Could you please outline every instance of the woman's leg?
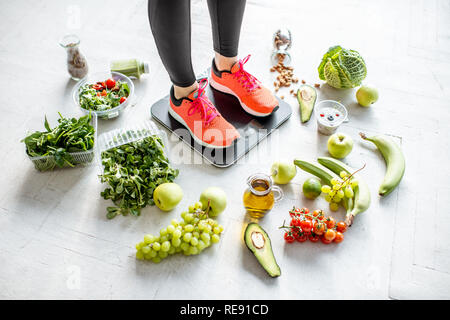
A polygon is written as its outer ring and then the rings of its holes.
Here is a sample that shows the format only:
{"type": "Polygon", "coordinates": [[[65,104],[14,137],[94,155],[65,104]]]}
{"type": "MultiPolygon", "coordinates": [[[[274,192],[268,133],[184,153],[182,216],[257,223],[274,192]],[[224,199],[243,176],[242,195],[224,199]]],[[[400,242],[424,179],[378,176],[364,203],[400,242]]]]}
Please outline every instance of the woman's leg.
{"type": "Polygon", "coordinates": [[[151,28],[160,57],[167,71],[174,86],[175,97],[178,99],[186,96],[198,87],[192,65],[191,58],[191,31],[190,8],[190,0],[148,0],[148,15],[151,28]]]}
{"type": "Polygon", "coordinates": [[[213,28],[213,34],[215,57],[211,67],[210,85],[217,90],[235,96],[245,111],[250,114],[257,117],[264,117],[269,116],[275,112],[279,107],[278,102],[270,90],[263,86],[262,83],[244,69],[244,65],[248,60],[250,55],[239,61],[237,57],[240,33],[245,4],[246,0],[208,0],[208,4],[213,28]]]}
{"type": "Polygon", "coordinates": [[[246,0],[208,0],[208,6],[210,14],[213,32],[213,42],[215,54],[215,61],[216,65],[219,70],[230,70],[232,65],[237,62],[237,58],[241,25],[246,2],[246,0]]]}

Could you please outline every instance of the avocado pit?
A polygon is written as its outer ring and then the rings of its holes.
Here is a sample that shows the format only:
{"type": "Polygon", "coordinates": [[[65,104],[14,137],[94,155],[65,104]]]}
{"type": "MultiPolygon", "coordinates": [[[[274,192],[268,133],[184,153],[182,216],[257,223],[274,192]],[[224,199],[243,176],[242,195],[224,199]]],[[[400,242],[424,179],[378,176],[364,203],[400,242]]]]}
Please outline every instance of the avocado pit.
{"type": "Polygon", "coordinates": [[[259,232],[255,231],[251,233],[251,239],[253,243],[254,246],[258,249],[259,249],[263,248],[265,244],[265,240],[263,235],[259,232]]]}

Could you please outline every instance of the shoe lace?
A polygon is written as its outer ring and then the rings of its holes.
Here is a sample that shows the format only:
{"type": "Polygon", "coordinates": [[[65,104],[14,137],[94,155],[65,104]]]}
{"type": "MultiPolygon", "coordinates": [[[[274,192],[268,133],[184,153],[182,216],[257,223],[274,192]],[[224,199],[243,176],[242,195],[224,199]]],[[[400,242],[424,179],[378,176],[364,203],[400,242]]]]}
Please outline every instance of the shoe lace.
{"type": "Polygon", "coordinates": [[[219,113],[215,107],[212,103],[204,93],[206,87],[209,81],[205,78],[199,82],[199,89],[195,94],[195,98],[192,103],[191,107],[188,110],[188,115],[190,116],[200,111],[202,120],[204,120],[204,124],[207,125],[211,123],[219,114],[219,113]]]}
{"type": "Polygon", "coordinates": [[[246,58],[238,60],[239,66],[239,70],[233,73],[233,77],[237,79],[248,92],[251,92],[255,90],[260,88],[260,81],[255,77],[246,71],[244,69],[244,65],[249,59],[251,55],[249,53],[249,55],[245,57],[246,58]]]}

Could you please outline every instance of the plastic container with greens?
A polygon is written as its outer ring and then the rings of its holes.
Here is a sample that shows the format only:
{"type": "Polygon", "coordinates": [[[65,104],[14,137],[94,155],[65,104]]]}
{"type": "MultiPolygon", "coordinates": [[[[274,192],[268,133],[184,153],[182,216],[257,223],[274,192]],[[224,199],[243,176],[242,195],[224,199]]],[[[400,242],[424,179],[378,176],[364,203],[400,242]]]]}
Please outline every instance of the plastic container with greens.
{"type": "Polygon", "coordinates": [[[179,172],[170,165],[168,156],[167,137],[165,133],[159,130],[152,121],[146,121],[128,128],[120,128],[102,134],[99,138],[99,146],[97,150],[97,157],[101,170],[100,179],[102,183],[106,183],[107,187],[101,193],[102,198],[112,200],[115,206],[107,207],[107,218],[111,219],[118,215],[128,215],[139,216],[142,208],[148,205],[154,205],[153,192],[158,185],[168,182],[173,182],[179,172]]]}
{"type": "Polygon", "coordinates": [[[97,144],[97,116],[93,114],[78,116],[72,115],[70,116],[59,113],[57,120],[49,122],[45,115],[43,127],[40,131],[28,132],[25,138],[21,141],[25,143],[25,151],[37,170],[42,171],[48,171],[57,168],[72,167],[91,163],[94,158],[94,154],[97,144]]]}

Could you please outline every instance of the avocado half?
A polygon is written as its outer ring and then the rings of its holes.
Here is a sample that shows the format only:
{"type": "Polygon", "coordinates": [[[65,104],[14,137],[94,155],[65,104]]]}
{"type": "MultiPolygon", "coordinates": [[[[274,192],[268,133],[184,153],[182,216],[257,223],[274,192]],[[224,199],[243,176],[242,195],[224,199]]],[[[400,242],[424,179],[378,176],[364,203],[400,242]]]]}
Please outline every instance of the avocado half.
{"type": "Polygon", "coordinates": [[[277,277],[281,275],[281,270],[277,263],[272,250],[271,243],[270,239],[267,233],[263,230],[259,224],[253,222],[248,224],[244,234],[244,240],[247,246],[257,259],[261,265],[267,272],[271,277],[277,277]]]}
{"type": "Polygon", "coordinates": [[[304,123],[310,120],[312,113],[317,97],[317,93],[316,89],[311,86],[304,84],[299,87],[297,93],[297,99],[299,103],[300,107],[301,118],[301,122],[304,123]]]}

